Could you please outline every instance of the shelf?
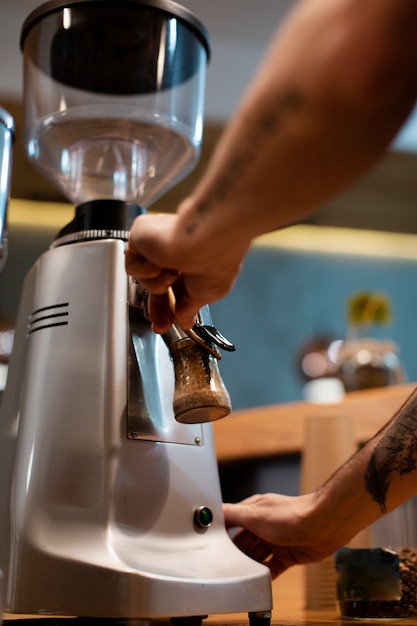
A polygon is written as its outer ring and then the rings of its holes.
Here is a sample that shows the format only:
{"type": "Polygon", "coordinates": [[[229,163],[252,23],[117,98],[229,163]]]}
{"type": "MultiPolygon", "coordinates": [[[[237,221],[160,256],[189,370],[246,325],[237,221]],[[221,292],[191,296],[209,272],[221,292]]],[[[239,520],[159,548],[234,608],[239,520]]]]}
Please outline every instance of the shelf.
{"type": "Polygon", "coordinates": [[[372,437],[393,415],[415,388],[416,384],[403,384],[390,387],[348,393],[342,403],[329,405],[321,405],[304,402],[297,402],[260,407],[235,411],[227,418],[213,423],[213,427],[218,460],[225,461],[300,453],[303,447],[305,418],[315,413],[344,412],[352,416],[357,444],[363,443],[372,437]]]}

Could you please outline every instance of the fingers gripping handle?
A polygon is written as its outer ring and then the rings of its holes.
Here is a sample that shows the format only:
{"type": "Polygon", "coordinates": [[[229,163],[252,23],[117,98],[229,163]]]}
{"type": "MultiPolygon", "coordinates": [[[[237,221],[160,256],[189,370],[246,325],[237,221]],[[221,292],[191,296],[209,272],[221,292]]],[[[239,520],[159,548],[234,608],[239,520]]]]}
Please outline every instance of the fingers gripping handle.
{"type": "MultiPolygon", "coordinates": [[[[175,387],[173,401],[173,408],[176,420],[182,423],[202,423],[217,420],[228,415],[231,410],[231,404],[230,397],[221,376],[218,364],[221,355],[217,347],[230,351],[235,350],[235,346],[225,338],[212,326],[210,314],[208,307],[204,307],[200,312],[198,321],[191,330],[184,330],[175,322],[163,338],[169,350],[174,365],[175,381],[175,387]]],[[[144,316],[147,317],[147,292],[138,284],[131,280],[130,291],[130,305],[143,309],[144,316]]],[[[169,288],[168,295],[171,307],[175,312],[175,297],[173,291],[169,288]]]]}

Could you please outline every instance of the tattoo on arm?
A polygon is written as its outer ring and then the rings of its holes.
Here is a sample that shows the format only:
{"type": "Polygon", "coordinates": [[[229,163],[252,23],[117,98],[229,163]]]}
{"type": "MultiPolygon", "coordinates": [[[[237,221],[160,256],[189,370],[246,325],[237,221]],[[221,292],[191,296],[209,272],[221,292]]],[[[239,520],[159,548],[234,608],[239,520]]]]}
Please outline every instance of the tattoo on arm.
{"type": "Polygon", "coordinates": [[[386,513],[386,500],[395,472],[401,476],[416,470],[417,466],[417,396],[415,391],[399,410],[391,421],[391,424],[376,446],[370,458],[365,475],[365,487],[371,496],[380,506],[382,513],[386,513]]]}
{"type": "Polygon", "coordinates": [[[207,198],[196,207],[197,218],[189,226],[187,230],[190,235],[194,232],[202,218],[211,211],[216,204],[227,196],[244,173],[250,163],[255,159],[270,136],[284,126],[285,119],[303,106],[306,100],[303,94],[293,87],[288,92],[284,93],[273,109],[269,108],[260,119],[259,124],[247,139],[245,143],[226,169],[219,178],[215,189],[209,194],[207,198]]]}

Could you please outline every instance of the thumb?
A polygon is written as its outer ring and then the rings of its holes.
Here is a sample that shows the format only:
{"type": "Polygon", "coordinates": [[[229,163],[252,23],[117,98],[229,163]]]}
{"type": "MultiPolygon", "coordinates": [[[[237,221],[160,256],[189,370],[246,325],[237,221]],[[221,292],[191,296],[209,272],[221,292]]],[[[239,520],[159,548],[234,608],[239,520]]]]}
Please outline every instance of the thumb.
{"type": "Polygon", "coordinates": [[[205,303],[203,302],[197,301],[190,296],[187,289],[183,274],[172,286],[175,297],[175,317],[181,327],[186,330],[190,329],[196,322],[197,316],[200,309],[205,303]]]}

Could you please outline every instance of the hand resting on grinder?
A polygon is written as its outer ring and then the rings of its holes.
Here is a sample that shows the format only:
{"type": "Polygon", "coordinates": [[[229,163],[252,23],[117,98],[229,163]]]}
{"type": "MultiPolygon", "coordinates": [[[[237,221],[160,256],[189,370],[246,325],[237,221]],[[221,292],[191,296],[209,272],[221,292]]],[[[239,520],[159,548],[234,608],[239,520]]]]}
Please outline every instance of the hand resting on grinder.
{"type": "Polygon", "coordinates": [[[321,487],[309,494],[293,497],[274,494],[256,495],[235,504],[224,504],[225,525],[230,528],[238,527],[242,529],[235,537],[236,544],[251,557],[269,566],[273,577],[277,576],[290,566],[317,561],[331,555],[339,548],[345,545],[360,531],[413,496],[417,495],[417,388],[383,428],[338,469],[321,487]]]}
{"type": "Polygon", "coordinates": [[[276,577],[288,568],[297,564],[304,564],[323,559],[333,552],[339,546],[321,539],[323,523],[318,521],[316,515],[315,528],[309,526],[310,512],[314,512],[315,493],[297,497],[269,493],[250,497],[237,504],[224,504],[224,513],[228,527],[244,527],[236,533],[233,539],[236,545],[245,553],[254,559],[267,565],[270,569],[272,578],[276,577]]]}

